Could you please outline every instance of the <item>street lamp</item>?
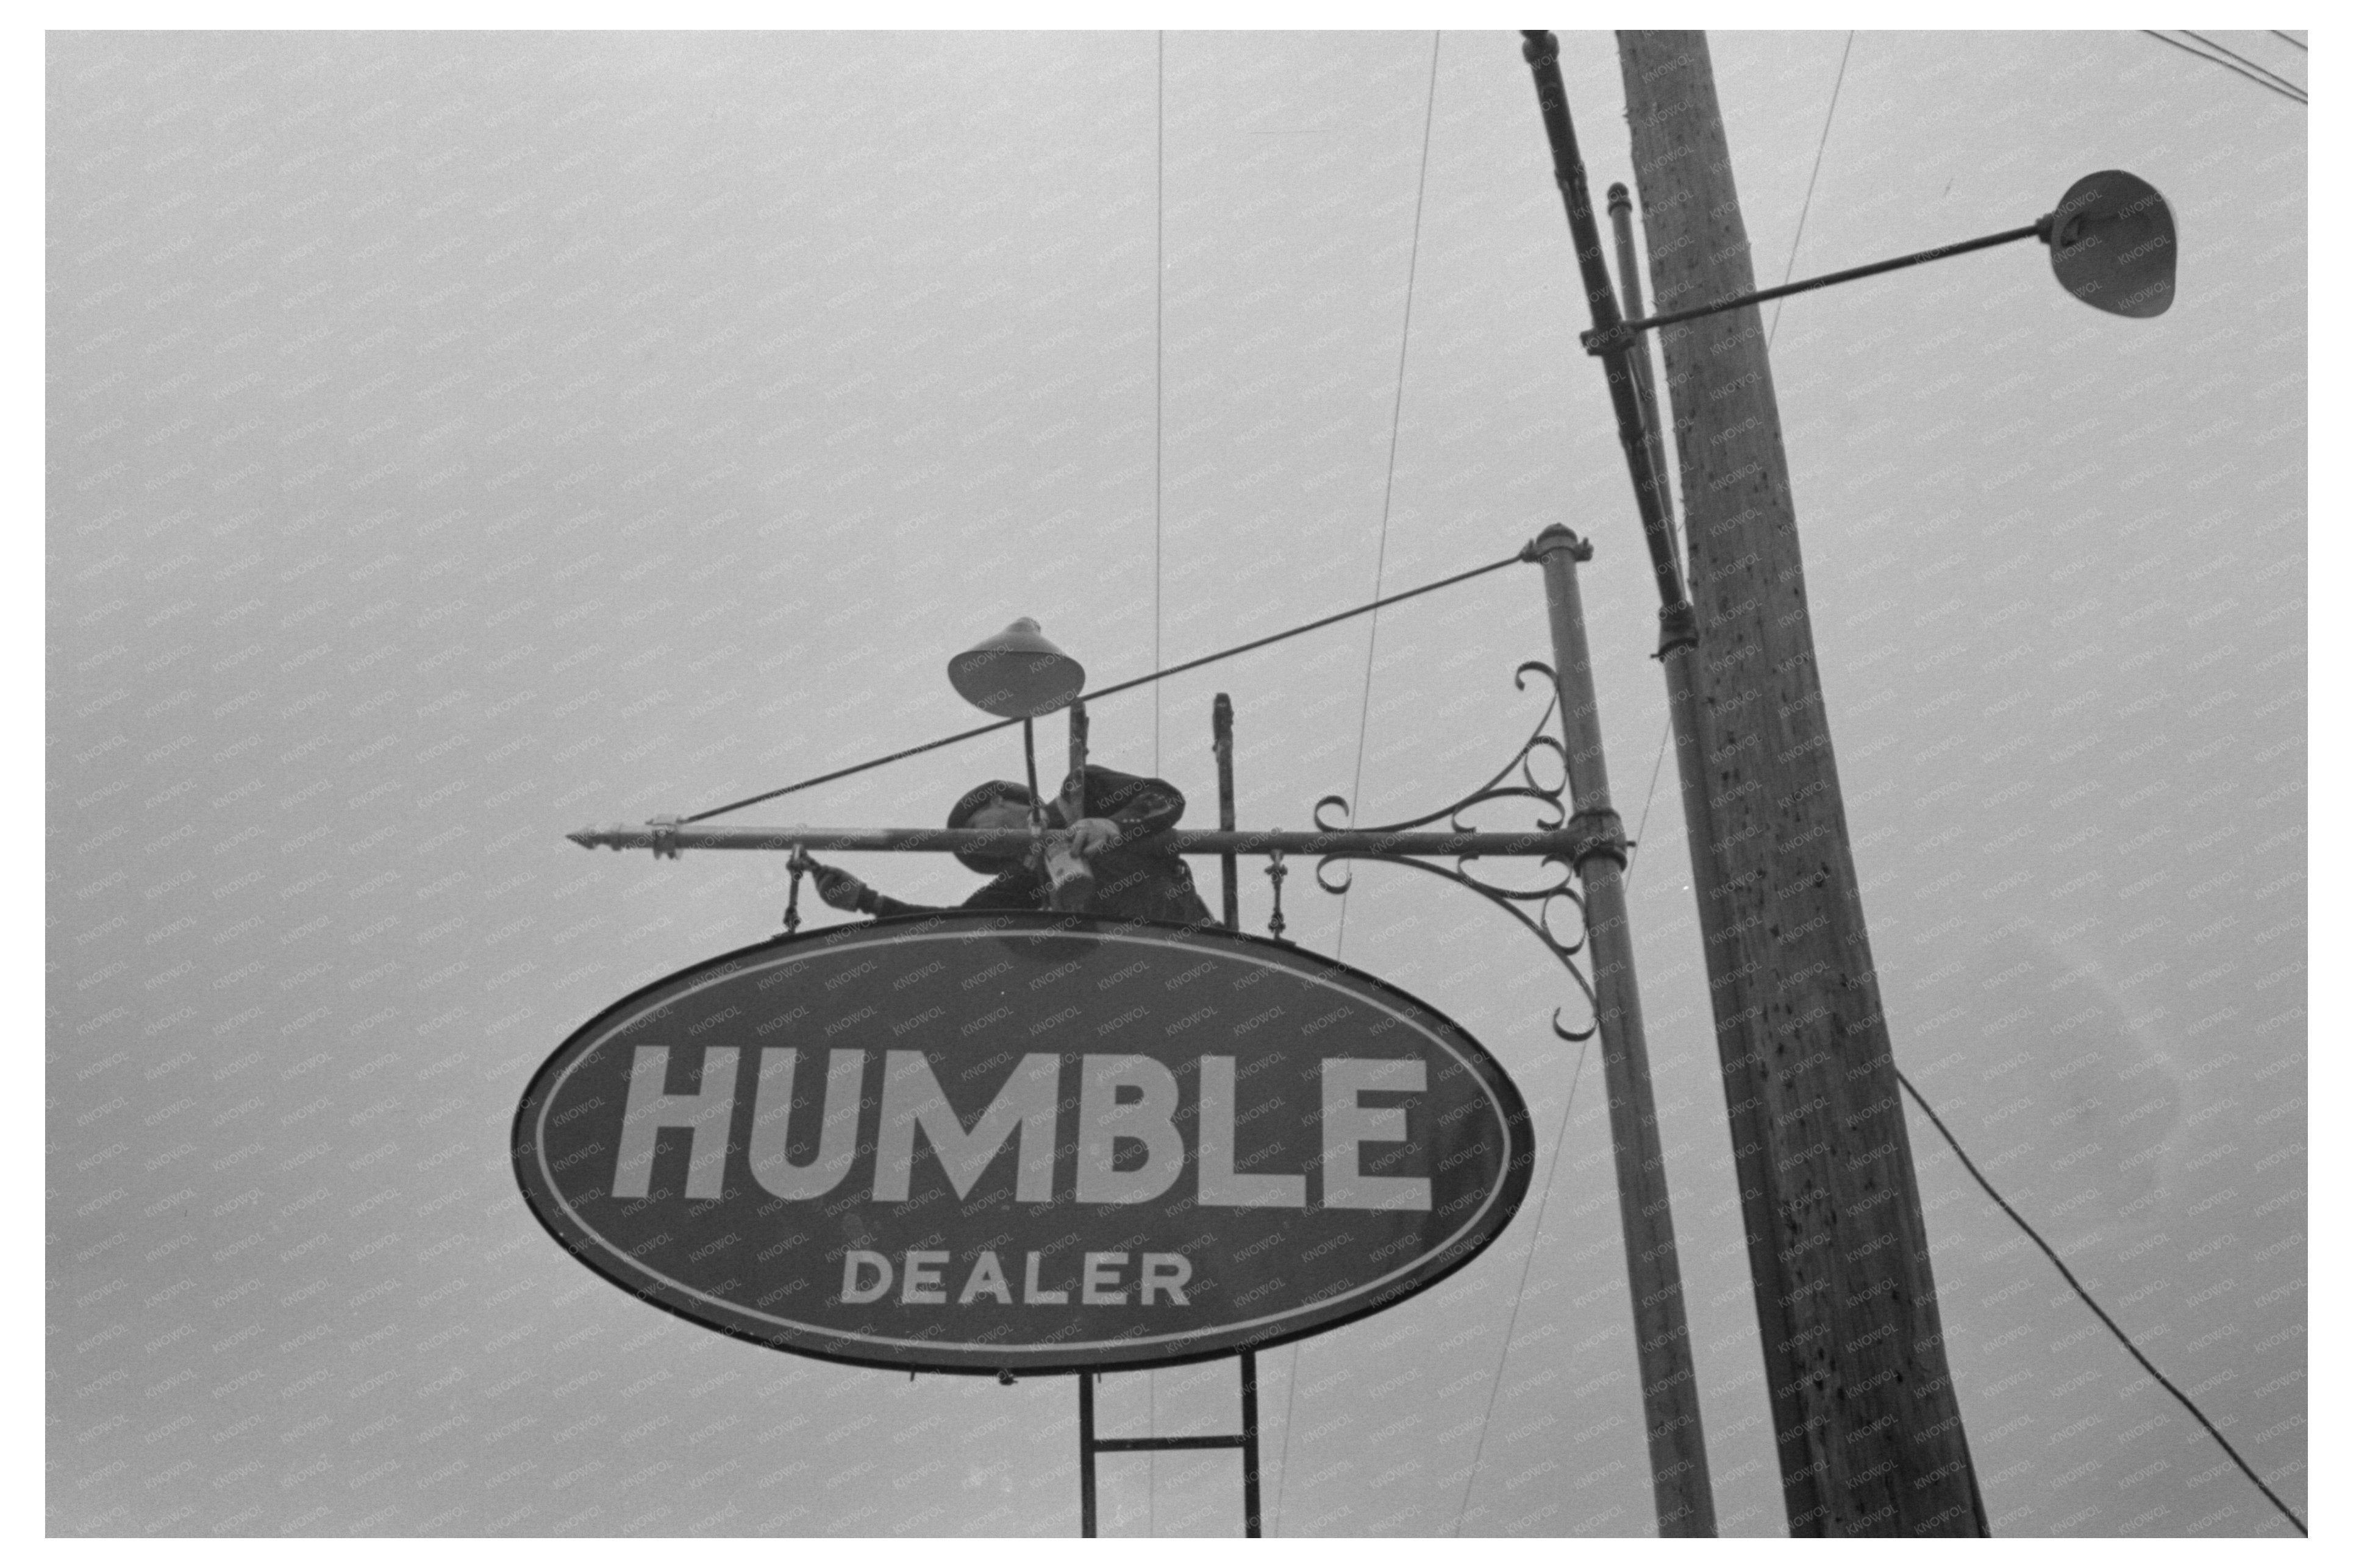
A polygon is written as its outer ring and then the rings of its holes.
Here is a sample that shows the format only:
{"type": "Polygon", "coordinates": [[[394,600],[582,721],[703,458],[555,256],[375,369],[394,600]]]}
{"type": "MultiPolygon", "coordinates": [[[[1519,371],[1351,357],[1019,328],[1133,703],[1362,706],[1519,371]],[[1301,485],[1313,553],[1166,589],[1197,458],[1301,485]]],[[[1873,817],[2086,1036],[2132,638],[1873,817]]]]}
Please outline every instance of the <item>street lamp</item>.
{"type": "Polygon", "coordinates": [[[994,636],[951,658],[947,668],[951,684],[968,702],[999,718],[1022,720],[1024,751],[1033,824],[1039,820],[1041,809],[1034,752],[1033,719],[1071,705],[1083,689],[1086,676],[1082,664],[1042,636],[1038,621],[1022,616],[994,636]]]}
{"type": "Polygon", "coordinates": [[[2106,170],[2084,176],[2070,186],[2056,207],[2031,225],[1681,310],[1601,326],[1579,334],[1588,353],[1601,356],[1629,346],[1639,332],[1953,256],[2033,237],[2048,246],[2052,271],[2063,288],[2084,302],[2112,314],[2144,319],[2164,314],[2173,296],[2177,253],[2175,222],[2163,196],[2146,182],[2125,171],[2106,170]]]}

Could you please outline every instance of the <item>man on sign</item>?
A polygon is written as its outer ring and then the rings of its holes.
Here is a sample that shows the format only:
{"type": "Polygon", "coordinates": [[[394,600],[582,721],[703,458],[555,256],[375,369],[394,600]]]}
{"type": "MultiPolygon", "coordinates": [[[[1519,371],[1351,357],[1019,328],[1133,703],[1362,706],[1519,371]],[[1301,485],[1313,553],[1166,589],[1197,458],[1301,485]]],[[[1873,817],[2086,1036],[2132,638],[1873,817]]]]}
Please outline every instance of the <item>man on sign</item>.
{"type": "MultiPolygon", "coordinates": [[[[1150,840],[1180,820],[1185,797],[1170,784],[1091,764],[1066,780],[1060,795],[1042,809],[1039,825],[1046,830],[1068,829],[1067,847],[1093,876],[1091,912],[1108,918],[1198,925],[1215,923],[1180,857],[1150,840]]],[[[965,910],[1055,910],[1052,849],[1039,845],[956,851],[965,866],[993,878],[959,906],[965,910]]],[[[1018,830],[1029,826],[1032,799],[1028,787],[1009,781],[989,781],[966,793],[949,813],[946,826],[1018,830]]],[[[884,917],[942,912],[879,893],[848,872],[820,866],[815,871],[817,892],[831,907],[884,917]]]]}

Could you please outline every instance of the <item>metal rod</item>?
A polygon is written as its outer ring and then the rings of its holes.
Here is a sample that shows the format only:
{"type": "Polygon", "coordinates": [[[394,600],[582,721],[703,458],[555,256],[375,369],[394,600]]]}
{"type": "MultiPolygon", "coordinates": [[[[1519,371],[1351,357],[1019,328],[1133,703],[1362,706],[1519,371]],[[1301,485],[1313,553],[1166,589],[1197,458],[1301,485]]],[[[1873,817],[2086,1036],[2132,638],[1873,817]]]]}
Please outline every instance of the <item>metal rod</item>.
{"type": "MultiPolygon", "coordinates": [[[[1254,1351],[1244,1350],[1239,1358],[1242,1429],[1240,1441],[1242,1452],[1245,1526],[1246,1539],[1261,1537],[1261,1504],[1256,1357],[1254,1351]]],[[[1218,769],[1220,830],[1233,831],[1236,822],[1232,721],[1233,710],[1229,694],[1219,692],[1214,697],[1212,712],[1213,747],[1218,769]]],[[[1240,931],[1237,854],[1228,850],[1220,855],[1223,923],[1229,931],[1240,931]]]]}
{"type": "Polygon", "coordinates": [[[1078,1375],[1079,1392],[1080,1456],[1082,1538],[1092,1539],[1097,1536],[1097,1498],[1095,1467],[1095,1455],[1098,1446],[1095,1436],[1094,1383],[1096,1373],[1082,1371],[1078,1375]]]}
{"type": "MultiPolygon", "coordinates": [[[[1633,376],[1649,467],[1650,482],[1654,486],[1661,513],[1672,539],[1673,512],[1672,492],[1654,386],[1650,346],[1647,342],[1630,346],[1627,362],[1633,376]]],[[[1642,271],[1634,242],[1630,193],[1623,184],[1614,183],[1609,187],[1608,200],[1618,258],[1620,287],[1625,310],[1639,317],[1643,308],[1642,271]]],[[[1683,595],[1681,561],[1669,554],[1677,576],[1679,600],[1683,595]]]]}
{"type": "Polygon", "coordinates": [[[1623,1240],[1659,1535],[1715,1536],[1716,1524],[1657,1116],[1651,1081],[1624,889],[1625,840],[1610,798],[1576,567],[1591,547],[1556,524],[1539,535],[1533,550],[1543,570],[1576,823],[1585,824],[1587,847],[1575,865],[1584,895],[1623,1240]]]}
{"type": "Polygon", "coordinates": [[[1022,721],[1022,740],[1027,782],[1030,796],[1029,817],[1033,826],[1042,823],[1042,804],[1039,797],[1039,785],[1035,757],[1034,736],[1034,721],[1025,717],[1022,721]]]}
{"type": "Polygon", "coordinates": [[[1239,1435],[1129,1438],[1097,1438],[1092,1446],[1096,1453],[1240,1448],[1245,1446],[1244,1437],[1239,1435]]]}
{"type": "Polygon", "coordinates": [[[1556,40],[1549,31],[1525,31],[1523,53],[1534,76],[1540,112],[1554,157],[1556,182],[1562,194],[1595,332],[1586,338],[1599,342],[1621,447],[1634,479],[1645,540],[1662,602],[1683,603],[1683,589],[1658,486],[1644,479],[1650,470],[1649,447],[1627,349],[1631,337],[1609,337],[1621,320],[1610,281],[1558,66],[1556,40]]]}
{"type": "Polygon", "coordinates": [[[1240,1371],[1244,1500],[1246,1539],[1261,1538],[1261,1505],[1260,1467],[1258,1390],[1255,1352],[1246,1350],[1240,1353],[1240,1371]]]}
{"type": "MultiPolygon", "coordinates": [[[[1219,829],[1231,832],[1236,826],[1233,771],[1232,705],[1228,693],[1217,693],[1212,706],[1213,747],[1218,773],[1219,801],[1219,829]]],[[[1219,855],[1223,890],[1222,921],[1229,930],[1239,930],[1237,859],[1234,852],[1228,850],[1219,855]]]]}
{"type": "Polygon", "coordinates": [[[1073,701],[1069,710],[1069,742],[1070,819],[1073,824],[1085,817],[1087,805],[1084,770],[1088,763],[1090,725],[1085,702],[1082,700],[1073,701]]]}
{"type": "MultiPolygon", "coordinates": [[[[1032,836],[1024,828],[838,828],[798,826],[756,827],[674,824],[659,819],[642,826],[616,825],[581,829],[566,837],[585,847],[652,848],[664,857],[684,849],[789,850],[796,843],[811,851],[939,852],[1029,846],[1032,836]]],[[[1294,855],[1372,854],[1436,857],[1566,857],[1580,839],[1571,830],[1531,831],[1216,830],[1179,828],[1132,842],[1188,855],[1294,855]]]]}
{"type": "Polygon", "coordinates": [[[1639,320],[1623,321],[1608,326],[1599,325],[1579,336],[1588,352],[1599,355],[1630,341],[1641,332],[1946,258],[2043,236],[2050,221],[2047,216],[2027,226],[1807,279],[1751,292],[1713,303],[1639,320]]]}

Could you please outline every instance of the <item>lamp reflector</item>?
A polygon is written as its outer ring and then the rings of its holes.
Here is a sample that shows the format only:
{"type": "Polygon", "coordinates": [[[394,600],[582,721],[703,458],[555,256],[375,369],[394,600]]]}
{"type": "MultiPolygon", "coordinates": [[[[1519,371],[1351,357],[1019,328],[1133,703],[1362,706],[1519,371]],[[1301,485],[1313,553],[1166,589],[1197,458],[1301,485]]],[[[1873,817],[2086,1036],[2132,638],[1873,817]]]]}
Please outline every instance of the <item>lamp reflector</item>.
{"type": "Polygon", "coordinates": [[[2150,184],[2126,172],[2108,169],[2084,176],[2070,187],[2048,219],[2045,236],[2053,271],[2063,288],[2084,302],[2110,313],[2138,319],[2163,315],[2173,299],[2178,251],[2174,219],[2163,197],[2150,184]]]}

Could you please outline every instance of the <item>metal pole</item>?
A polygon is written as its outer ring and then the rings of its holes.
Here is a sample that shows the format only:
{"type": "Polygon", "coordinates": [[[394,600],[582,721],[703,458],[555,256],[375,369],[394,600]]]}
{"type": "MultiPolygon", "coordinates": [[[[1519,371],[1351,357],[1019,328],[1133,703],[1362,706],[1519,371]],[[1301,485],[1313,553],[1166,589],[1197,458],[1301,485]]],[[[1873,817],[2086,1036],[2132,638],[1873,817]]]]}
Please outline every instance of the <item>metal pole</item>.
{"type": "Polygon", "coordinates": [[[1082,1371],[1078,1375],[1079,1393],[1080,1456],[1082,1538],[1093,1539],[1097,1534],[1097,1502],[1095,1460],[1097,1443],[1095,1437],[1094,1380],[1098,1373],[1082,1371]]]}
{"type": "Polygon", "coordinates": [[[1030,816],[1033,825],[1042,816],[1042,803],[1038,799],[1039,786],[1035,755],[1033,720],[1025,717],[1022,721],[1022,736],[1027,783],[1031,798],[1030,816]]]}
{"type": "Polygon", "coordinates": [[[1715,1519],[1662,1156],[1660,1145],[1624,893],[1625,840],[1609,793],[1575,563],[1590,556],[1590,546],[1563,527],[1546,528],[1529,548],[1544,574],[1575,813],[1570,825],[1583,835],[1572,859],[1583,889],[1627,1268],[1659,1532],[1662,1536],[1715,1536],[1715,1519]]]}
{"type": "MultiPolygon", "coordinates": [[[[1673,506],[1662,426],[1658,415],[1649,343],[1631,346],[1626,362],[1634,384],[1651,482],[1661,517],[1672,540],[1673,506]]],[[[1630,195],[1623,183],[1612,183],[1607,194],[1617,253],[1623,310],[1638,317],[1643,307],[1641,274],[1632,234],[1630,195]]],[[[1669,604],[1680,603],[1684,596],[1680,563],[1670,554],[1678,591],[1669,604]]]]}
{"type": "MultiPolygon", "coordinates": [[[[1727,298],[1710,304],[1693,307],[1644,319],[1631,319],[1579,334],[1589,352],[1598,354],[1628,342],[1641,332],[1662,326],[1678,324],[1819,289],[2033,237],[2049,241],[2052,217],[2046,216],[2029,225],[1830,274],[1727,298]]],[[[1628,311],[1639,314],[1640,305],[1629,300],[1628,311]]]]}
{"type": "MultiPolygon", "coordinates": [[[[1219,829],[1231,832],[1237,824],[1233,776],[1232,705],[1227,693],[1217,693],[1213,704],[1213,747],[1218,771],[1219,799],[1219,829]]],[[[1232,850],[1225,850],[1219,856],[1223,889],[1222,908],[1223,922],[1229,930],[1239,930],[1237,857],[1232,850]]]]}
{"type": "MultiPolygon", "coordinates": [[[[1240,1356],[1245,1530],[1247,1539],[1261,1538],[1261,1519],[1257,1375],[1255,1352],[1245,1350],[1240,1356]]],[[[1229,694],[1220,692],[1214,697],[1212,716],[1213,745],[1218,772],[1220,830],[1231,831],[1237,823],[1233,771],[1232,706],[1229,694]]],[[[1228,930],[1239,930],[1237,857],[1232,850],[1220,853],[1223,921],[1228,930]]]]}
{"type": "MultiPolygon", "coordinates": [[[[1523,55],[1532,70],[1541,115],[1554,158],[1556,183],[1562,195],[1590,316],[1599,333],[1616,329],[1620,321],[1559,69],[1557,43],[1551,32],[1525,31],[1523,55]]],[[[1628,346],[1630,340],[1609,339],[1601,353],[1622,451],[1635,481],[1644,538],[1662,605],[1683,603],[1683,592],[1657,477],[1651,474],[1649,450],[1628,346]]]]}
{"type": "Polygon", "coordinates": [[[1261,1538],[1261,1509],[1258,1392],[1255,1351],[1243,1351],[1240,1355],[1243,1474],[1246,1539],[1261,1538]]]}
{"type": "Polygon", "coordinates": [[[1090,726],[1084,700],[1073,700],[1069,709],[1069,758],[1070,795],[1067,805],[1071,822],[1075,823],[1086,816],[1086,799],[1083,772],[1088,761],[1090,726]]]}
{"type": "MultiPolygon", "coordinates": [[[[806,826],[745,827],[680,823],[659,818],[643,825],[583,828],[566,837],[586,847],[649,848],[663,858],[688,848],[739,850],[847,850],[865,852],[953,852],[957,850],[1025,848],[1032,842],[1028,828],[839,828],[806,826]]],[[[1566,829],[1520,831],[1322,829],[1229,830],[1177,828],[1130,841],[1187,855],[1271,854],[1306,856],[1367,854],[1434,857],[1525,856],[1542,858],[1567,852],[1574,844],[1566,829]]],[[[1061,830],[1049,830],[1050,842],[1061,830]]]]}

